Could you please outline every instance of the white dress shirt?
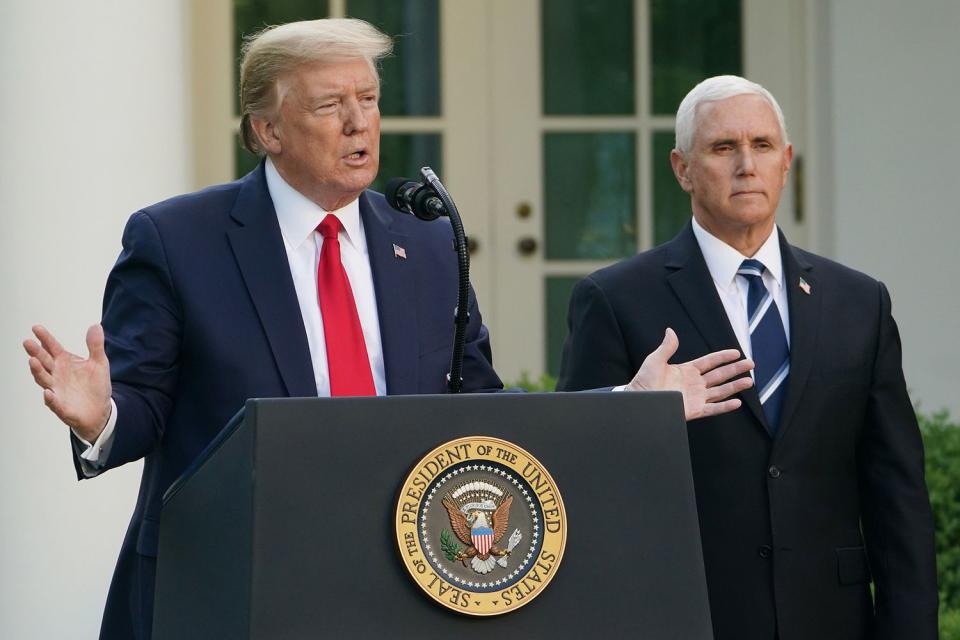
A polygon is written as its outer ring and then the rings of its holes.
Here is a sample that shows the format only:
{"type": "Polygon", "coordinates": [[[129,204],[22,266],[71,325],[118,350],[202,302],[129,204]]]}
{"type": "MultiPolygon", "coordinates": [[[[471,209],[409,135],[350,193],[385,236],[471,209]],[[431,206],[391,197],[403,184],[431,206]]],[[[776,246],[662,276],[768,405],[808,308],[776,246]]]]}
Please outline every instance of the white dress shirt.
{"type": "MultiPolygon", "coordinates": [[[[317,289],[317,274],[323,238],[316,228],[328,213],[337,216],[343,227],[338,236],[341,249],[341,260],[349,280],[361,325],[373,380],[377,395],[387,395],[385,372],[377,306],[365,235],[359,212],[359,201],[355,200],[340,209],[328,212],[294,189],[284,181],[271,161],[267,159],[265,165],[267,187],[275,208],[306,333],[318,396],[330,397],[330,386],[324,330],[317,289]]],[[[111,397],[111,416],[96,442],[92,444],[76,436],[86,447],[80,452],[81,467],[85,475],[94,476],[109,455],[117,419],[117,407],[111,397]]]]}
{"type": "Polygon", "coordinates": [[[385,373],[376,300],[365,235],[359,213],[359,201],[355,200],[339,210],[327,212],[294,189],[283,180],[269,158],[266,163],[266,177],[268,189],[274,204],[307,336],[317,388],[318,397],[330,397],[330,387],[324,329],[317,291],[317,273],[323,238],[316,228],[328,213],[335,215],[344,226],[338,236],[341,248],[341,260],[349,280],[363,333],[372,375],[377,395],[386,395],[385,373]]]}
{"type": "Polygon", "coordinates": [[[728,318],[745,356],[752,359],[752,354],[747,309],[748,284],[745,276],[736,275],[744,259],[750,258],[760,261],[766,268],[762,276],[763,282],[776,304],[781,317],[788,344],[790,339],[787,289],[785,285],[778,233],[776,226],[755,255],[745,256],[701,227],[694,218],[692,222],[693,231],[728,318]]]}

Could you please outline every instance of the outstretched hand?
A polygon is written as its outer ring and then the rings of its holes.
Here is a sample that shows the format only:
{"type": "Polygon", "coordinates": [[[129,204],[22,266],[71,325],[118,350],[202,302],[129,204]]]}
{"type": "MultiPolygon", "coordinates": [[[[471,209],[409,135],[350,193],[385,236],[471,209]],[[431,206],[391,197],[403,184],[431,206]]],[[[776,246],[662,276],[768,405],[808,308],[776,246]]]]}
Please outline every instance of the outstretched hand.
{"type": "Polygon", "coordinates": [[[748,359],[740,360],[740,352],[732,349],[711,353],[689,362],[674,365],[667,363],[679,348],[679,341],[674,331],[668,328],[660,346],[646,357],[639,370],[624,390],[631,391],[654,390],[673,390],[682,392],[686,420],[717,415],[735,410],[741,406],[741,400],[730,397],[754,385],[751,377],[737,377],[753,369],[754,363],[748,359]]]}
{"type": "Polygon", "coordinates": [[[87,329],[86,341],[90,357],[84,358],[65,350],[52,334],[42,326],[36,325],[31,329],[38,340],[26,339],[23,345],[29,357],[28,365],[35,381],[43,390],[44,403],[66,424],[75,430],[80,437],[89,442],[94,442],[102,431],[110,416],[111,385],[108,360],[104,350],[104,335],[102,327],[98,324],[87,329]]]}

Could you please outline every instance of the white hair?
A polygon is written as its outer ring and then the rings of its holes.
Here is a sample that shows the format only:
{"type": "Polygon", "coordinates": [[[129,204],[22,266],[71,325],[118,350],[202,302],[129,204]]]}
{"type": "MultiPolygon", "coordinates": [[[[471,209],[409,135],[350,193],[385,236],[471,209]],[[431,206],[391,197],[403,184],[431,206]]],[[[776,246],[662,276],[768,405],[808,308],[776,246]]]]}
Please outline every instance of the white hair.
{"type": "Polygon", "coordinates": [[[250,121],[252,116],[267,117],[275,113],[282,98],[280,84],[282,78],[301,65],[318,62],[322,63],[358,59],[366,60],[379,84],[376,63],[392,51],[392,42],[390,38],[365,21],[357,19],[320,19],[290,23],[269,27],[246,38],[243,47],[240,74],[240,99],[241,133],[244,144],[252,153],[263,153],[250,121]]]}
{"type": "Polygon", "coordinates": [[[760,85],[739,76],[723,75],[705,79],[694,87],[683,99],[676,114],[675,131],[675,148],[685,156],[691,149],[697,124],[696,120],[699,107],[704,103],[718,101],[744,94],[757,95],[765,99],[771,106],[778,120],[783,144],[789,144],[783,113],[777,101],[769,91],[760,85]]]}

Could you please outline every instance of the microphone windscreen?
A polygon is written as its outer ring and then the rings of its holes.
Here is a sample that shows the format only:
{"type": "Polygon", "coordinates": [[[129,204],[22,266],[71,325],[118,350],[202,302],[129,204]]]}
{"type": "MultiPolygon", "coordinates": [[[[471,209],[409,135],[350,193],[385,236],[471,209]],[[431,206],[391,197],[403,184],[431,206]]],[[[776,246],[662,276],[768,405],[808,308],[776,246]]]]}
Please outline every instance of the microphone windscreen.
{"type": "Polygon", "coordinates": [[[384,195],[389,205],[394,208],[400,211],[406,212],[407,210],[400,197],[402,191],[405,186],[413,181],[403,177],[396,177],[390,179],[386,184],[384,195]]]}

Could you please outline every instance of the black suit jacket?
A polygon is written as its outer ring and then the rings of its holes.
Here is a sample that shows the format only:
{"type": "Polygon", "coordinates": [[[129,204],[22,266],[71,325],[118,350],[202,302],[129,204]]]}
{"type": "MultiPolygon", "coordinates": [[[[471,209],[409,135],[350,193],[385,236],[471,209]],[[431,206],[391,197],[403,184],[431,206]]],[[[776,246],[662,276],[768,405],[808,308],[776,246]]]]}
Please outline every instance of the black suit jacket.
{"type": "MultiPolygon", "coordinates": [[[[922,443],[902,374],[900,341],[884,285],[839,264],[790,246],[781,234],[780,241],[789,301],[791,369],[780,425],[774,438],[769,435],[756,388],[742,393],[743,407],[730,414],[689,422],[688,431],[712,617],[716,640],[787,640],[881,638],[937,638],[937,598],[932,516],[924,480],[922,443]],[[798,286],[801,276],[811,287],[808,295],[798,286]],[[874,601],[869,588],[871,574],[877,588],[874,601]]],[[[588,276],[574,289],[569,312],[569,337],[565,344],[558,389],[575,390],[620,383],[629,379],[671,326],[678,334],[680,347],[672,362],[688,361],[712,351],[739,346],[689,223],[675,240],[588,276]]]]}
{"type": "MultiPolygon", "coordinates": [[[[278,223],[262,165],[239,181],[168,200],[133,214],[123,233],[123,250],[108,279],[104,301],[103,320],[118,420],[106,470],[143,457],[144,468],[137,504],[122,546],[105,609],[101,638],[127,639],[149,637],[161,501],[164,492],[250,397],[315,397],[316,386],[306,334],[278,223]]],[[[452,231],[446,219],[427,223],[392,210],[380,194],[369,191],[361,195],[359,205],[376,294],[387,390],[390,395],[444,393],[451,356],[457,289],[456,253],[451,250],[452,231]],[[394,245],[405,248],[406,259],[395,256],[394,245]]],[[[488,335],[472,297],[463,372],[465,391],[494,390],[502,386],[492,367],[488,335]]]]}

